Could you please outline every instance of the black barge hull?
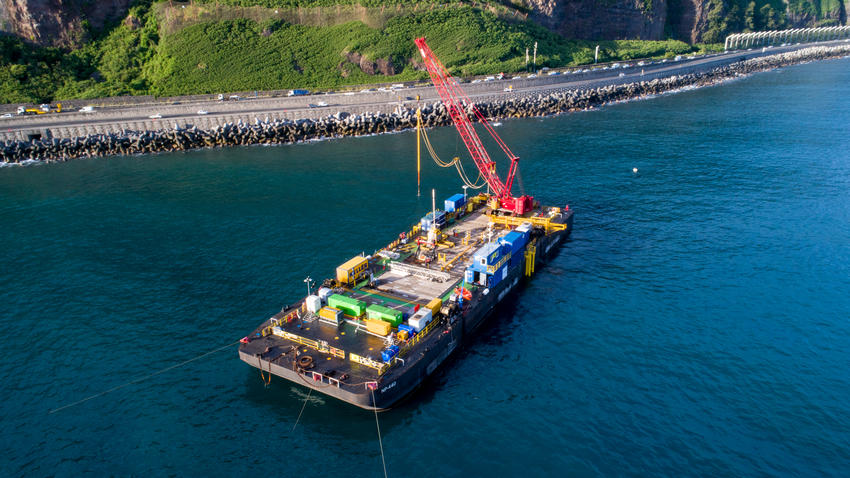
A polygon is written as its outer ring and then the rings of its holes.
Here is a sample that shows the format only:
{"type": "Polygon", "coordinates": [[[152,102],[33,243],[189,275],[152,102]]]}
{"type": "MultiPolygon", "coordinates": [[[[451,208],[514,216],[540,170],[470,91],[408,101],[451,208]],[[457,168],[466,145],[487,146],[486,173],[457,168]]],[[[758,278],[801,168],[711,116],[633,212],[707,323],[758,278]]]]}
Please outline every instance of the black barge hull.
{"type": "MultiPolygon", "coordinates": [[[[406,356],[404,366],[392,368],[374,382],[353,383],[349,380],[339,380],[300,366],[297,347],[282,345],[281,340],[274,336],[266,336],[241,345],[239,349],[240,359],[268,374],[280,377],[367,410],[388,410],[414,391],[458,350],[462,341],[478,329],[492,313],[496,306],[521,285],[525,268],[523,263],[516,267],[511,268],[508,276],[484,294],[479,289],[476,293],[474,306],[464,308],[460,317],[453,322],[446,320],[417,347],[417,351],[406,356]]],[[[572,230],[573,216],[571,210],[565,218],[566,229],[543,236],[538,239],[535,267],[545,264],[556,254],[572,230]]],[[[268,326],[268,320],[258,330],[268,326]]]]}

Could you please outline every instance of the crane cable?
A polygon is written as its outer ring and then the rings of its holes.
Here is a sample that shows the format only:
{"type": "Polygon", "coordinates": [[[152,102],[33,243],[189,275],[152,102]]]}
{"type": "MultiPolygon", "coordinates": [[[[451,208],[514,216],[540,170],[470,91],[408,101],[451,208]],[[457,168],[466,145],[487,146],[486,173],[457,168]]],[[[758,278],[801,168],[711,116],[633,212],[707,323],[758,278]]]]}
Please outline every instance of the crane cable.
{"type": "Polygon", "coordinates": [[[453,166],[457,169],[459,175],[466,186],[473,189],[481,189],[486,185],[486,181],[482,181],[482,183],[478,185],[478,180],[484,180],[480,171],[478,176],[474,182],[469,180],[461,162],[459,157],[455,157],[452,161],[447,162],[440,159],[436,153],[426,133],[424,127],[421,131],[424,142],[429,153],[432,158],[438,166],[445,168],[453,166]]]}

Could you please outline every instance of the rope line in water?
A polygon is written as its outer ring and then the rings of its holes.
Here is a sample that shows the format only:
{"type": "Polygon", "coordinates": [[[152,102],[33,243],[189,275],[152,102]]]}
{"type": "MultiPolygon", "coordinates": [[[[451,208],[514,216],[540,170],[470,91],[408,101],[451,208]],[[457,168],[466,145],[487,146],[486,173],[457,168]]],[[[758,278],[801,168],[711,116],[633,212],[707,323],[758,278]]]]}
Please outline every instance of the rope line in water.
{"type": "Polygon", "coordinates": [[[388,478],[386,465],[381,435],[380,428],[378,420],[378,414],[377,409],[375,406],[374,390],[370,389],[372,397],[372,401],[373,407],[375,414],[376,424],[382,460],[384,476],[386,478],[388,478]]]}
{"type": "Polygon", "coordinates": [[[295,432],[294,431],[297,426],[309,400],[310,396],[312,392],[312,388],[310,388],[302,406],[302,408],[291,431],[291,432],[295,432]]]}
{"type": "Polygon", "coordinates": [[[161,374],[195,361],[230,347],[239,343],[238,340],[234,342],[218,348],[182,362],[165,368],[114,387],[104,391],[87,397],[77,401],[49,411],[48,414],[52,414],[75,406],[118,390],[127,386],[141,382],[161,374]]]}

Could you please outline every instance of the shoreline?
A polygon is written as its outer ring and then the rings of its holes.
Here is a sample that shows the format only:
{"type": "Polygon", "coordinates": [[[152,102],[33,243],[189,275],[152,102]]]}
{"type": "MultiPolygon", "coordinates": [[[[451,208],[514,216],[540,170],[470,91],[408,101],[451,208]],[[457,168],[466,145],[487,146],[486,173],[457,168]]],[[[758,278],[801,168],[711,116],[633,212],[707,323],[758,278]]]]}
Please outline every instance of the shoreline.
{"type": "MultiPolygon", "coordinates": [[[[141,131],[123,130],[119,133],[99,133],[73,138],[54,138],[28,141],[14,140],[0,141],[0,162],[7,165],[39,162],[56,162],[95,157],[144,154],[257,144],[288,144],[353,136],[365,136],[410,130],[416,126],[416,107],[404,107],[393,113],[372,113],[354,114],[343,112],[314,119],[276,119],[263,121],[226,123],[209,129],[190,128],[165,128],[141,131]]],[[[656,79],[588,88],[563,88],[542,92],[529,92],[519,96],[475,102],[481,113],[495,121],[511,118],[540,117],[591,109],[614,103],[634,100],[682,90],[715,85],[751,74],[814,61],[836,59],[850,56],[850,44],[813,46],[792,51],[737,61],[702,72],[669,75],[656,79]]],[[[450,125],[451,119],[443,105],[439,101],[422,105],[422,125],[429,128],[450,125]]]]}

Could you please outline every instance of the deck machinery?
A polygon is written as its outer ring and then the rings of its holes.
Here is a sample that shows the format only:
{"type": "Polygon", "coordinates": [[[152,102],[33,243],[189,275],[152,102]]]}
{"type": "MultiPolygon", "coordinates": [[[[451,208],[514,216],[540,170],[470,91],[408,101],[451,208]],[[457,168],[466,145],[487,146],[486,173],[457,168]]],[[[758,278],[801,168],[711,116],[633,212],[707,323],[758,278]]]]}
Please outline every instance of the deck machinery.
{"type": "Polygon", "coordinates": [[[326,279],[316,291],[269,318],[242,340],[238,354],[243,361],[259,369],[264,381],[278,376],[366,409],[386,410],[412,392],[454,352],[465,337],[476,330],[505,297],[554,253],[558,245],[572,232],[573,214],[569,207],[543,207],[527,195],[513,196],[510,191],[517,168],[517,159],[499,138],[497,142],[512,162],[507,182],[501,182],[468,116],[474,116],[492,135],[496,134],[435,57],[423,39],[415,40],[434,82],[491,193],[471,197],[457,193],[444,201],[442,210],[435,207],[416,224],[372,255],[354,257],[337,267],[335,278],[326,279]]]}

